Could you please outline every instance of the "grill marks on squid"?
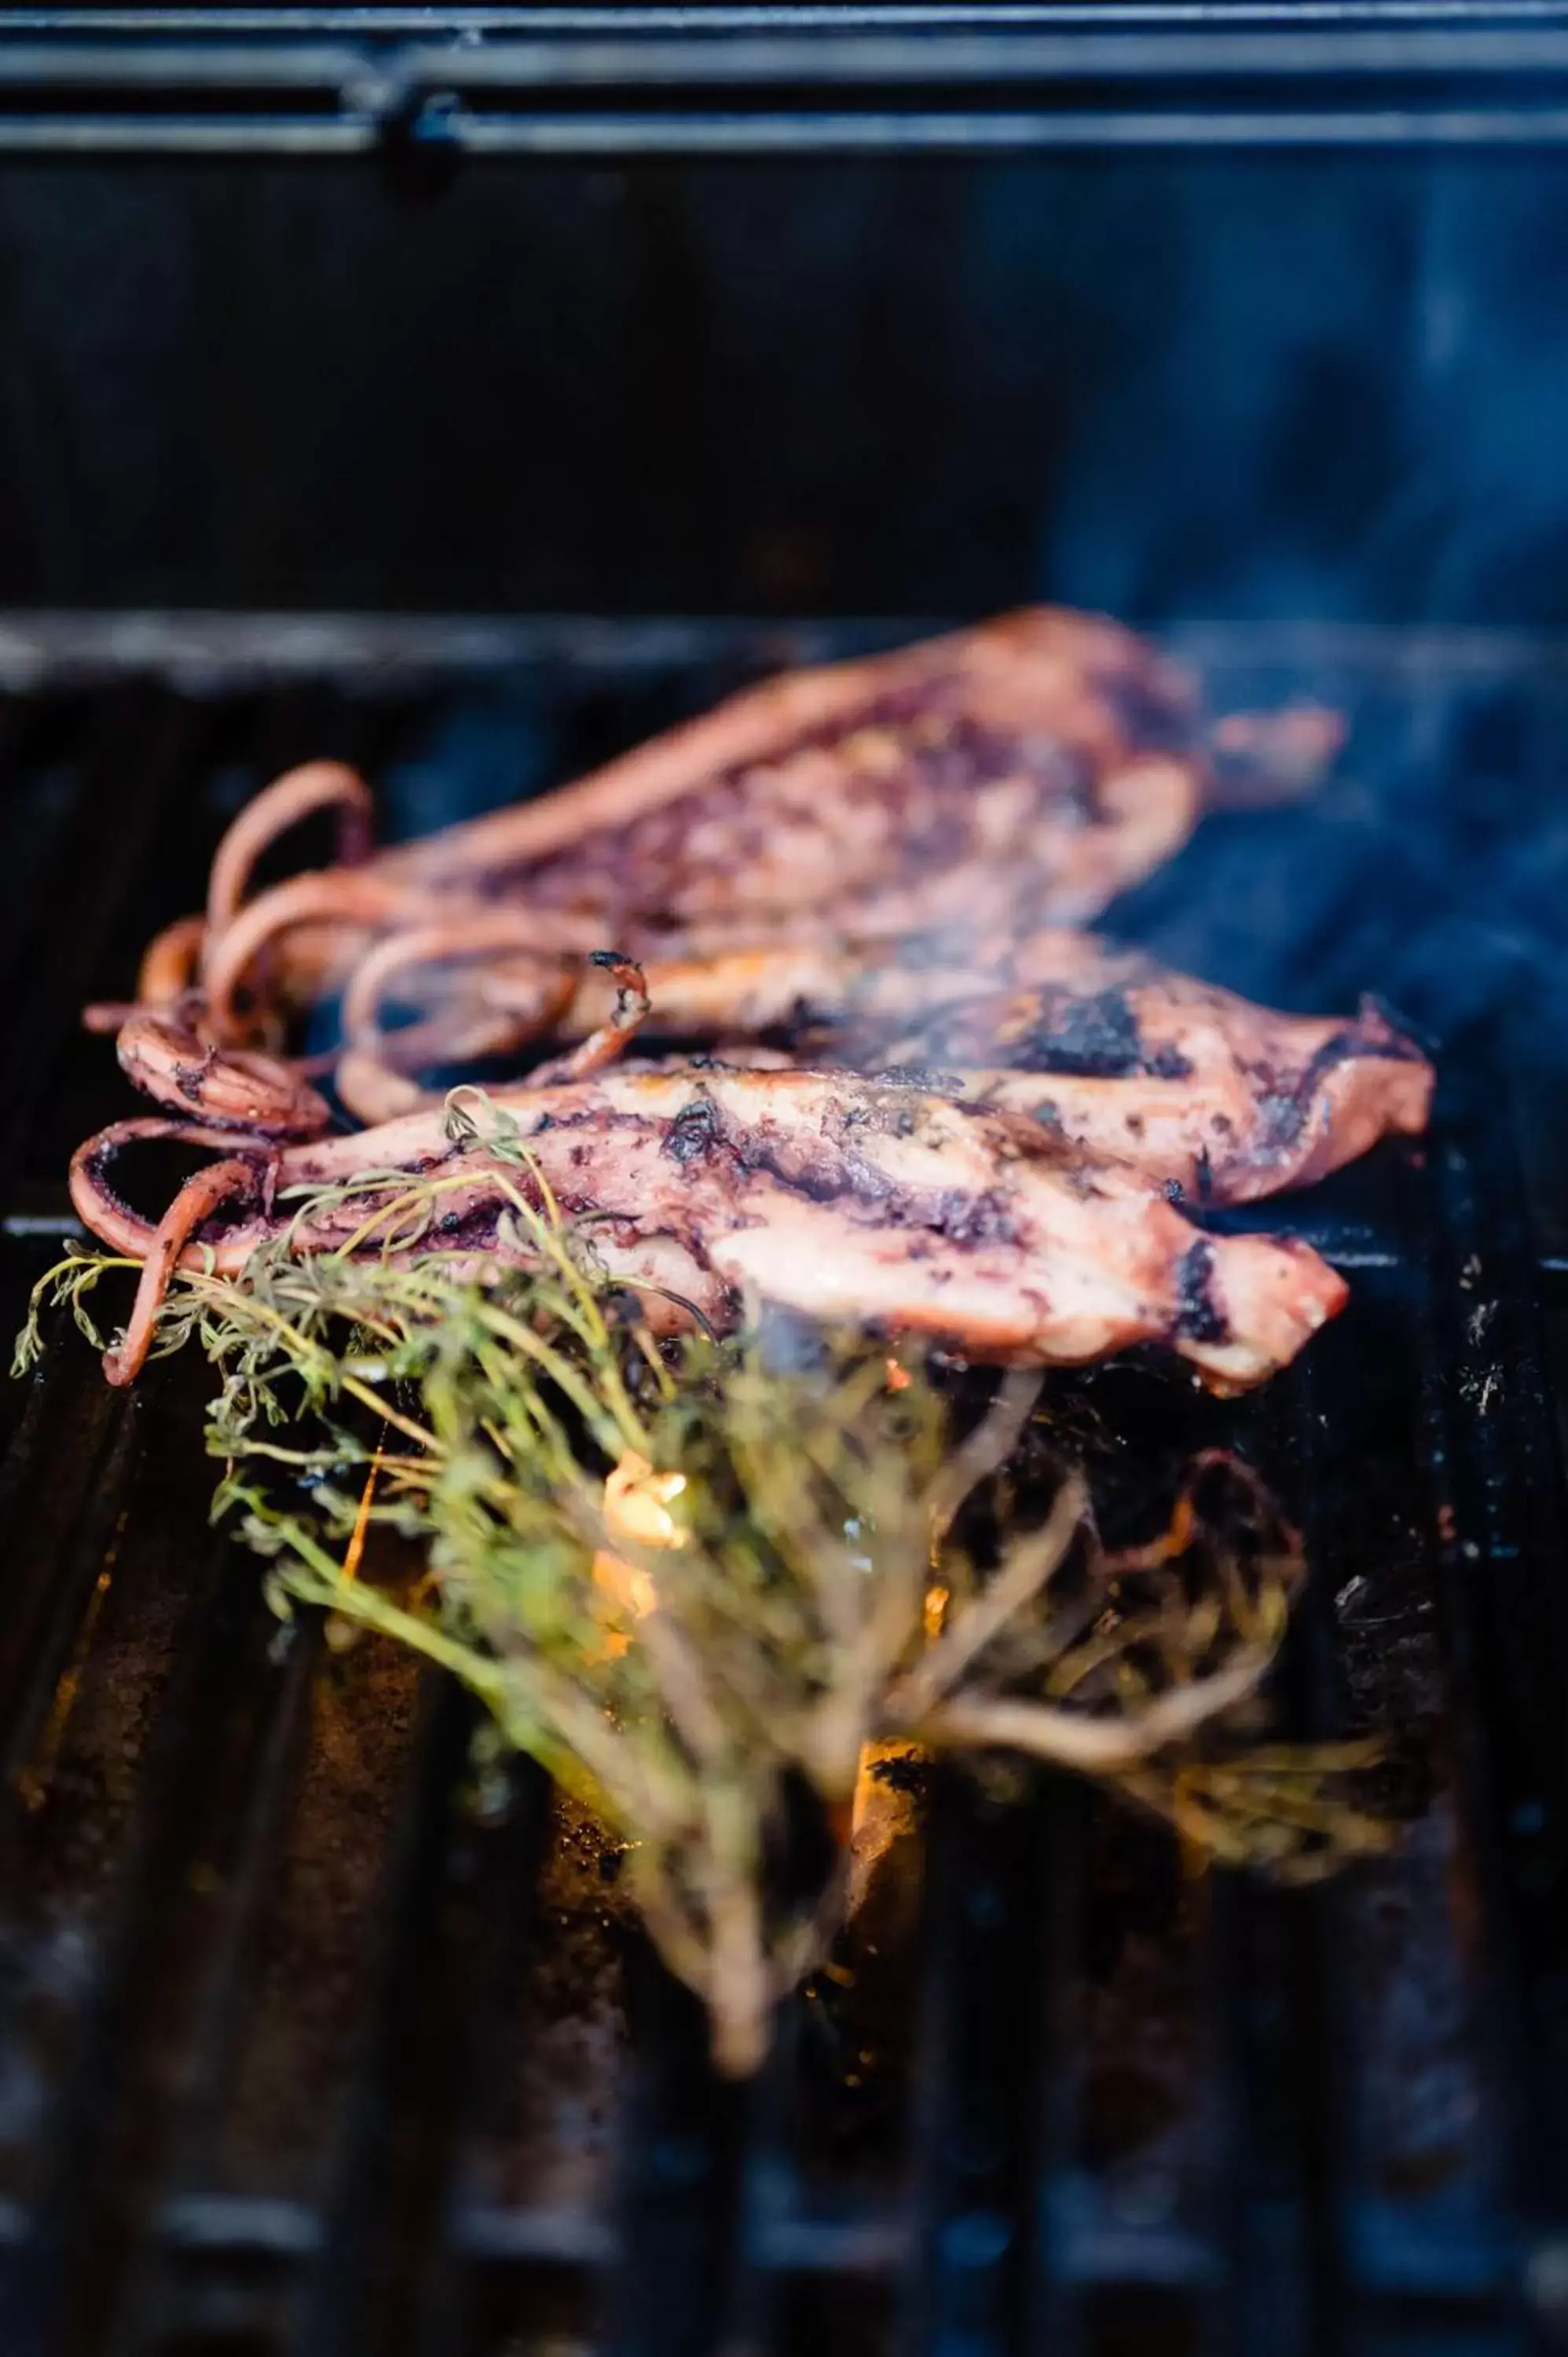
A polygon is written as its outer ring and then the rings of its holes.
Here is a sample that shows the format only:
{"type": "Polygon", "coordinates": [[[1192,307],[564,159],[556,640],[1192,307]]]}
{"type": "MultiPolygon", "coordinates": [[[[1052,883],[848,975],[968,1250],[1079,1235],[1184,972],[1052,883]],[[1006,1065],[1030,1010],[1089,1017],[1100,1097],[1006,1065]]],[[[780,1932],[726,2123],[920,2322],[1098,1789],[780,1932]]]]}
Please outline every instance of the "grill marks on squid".
{"type": "Polygon", "coordinates": [[[666,879],[669,921],[729,913],[737,899],[762,902],[775,882],[783,905],[791,866],[821,870],[828,881],[862,877],[872,894],[996,856],[986,833],[987,788],[1012,784],[1020,837],[1044,823],[1069,833],[1105,823],[1093,764],[1044,732],[1008,732],[977,719],[961,709],[962,682],[940,676],[880,698],[820,729],[805,731],[766,760],[731,767],[628,825],[541,860],[499,870],[484,886],[492,897],[596,914],[641,907],[651,877],[666,879]]]}
{"type": "MultiPolygon", "coordinates": [[[[180,1239],[189,1265],[209,1252],[220,1272],[241,1273],[252,1251],[286,1232],[302,1253],[352,1245],[366,1215],[365,1197],[327,1197],[300,1210],[296,1189],[340,1188],[361,1173],[439,1174],[446,1191],[435,1223],[396,1251],[447,1251],[471,1263],[503,1263],[526,1249],[505,1222],[508,1187],[547,1185],[569,1222],[581,1222],[611,1278],[658,1287],[718,1329],[735,1325],[748,1297],[830,1319],[849,1316],[1001,1363],[1079,1362],[1137,1344],[1165,1342],[1218,1389],[1244,1387],[1283,1365],[1345,1297],[1342,1281],[1306,1248],[1254,1237],[1203,1240],[1154,1183],[1061,1147],[1031,1123],[850,1075],[789,1071],[613,1072],[589,1082],[499,1092],[493,1102],[527,1145],[525,1161],[499,1161],[483,1138],[448,1138],[439,1116],[414,1116],[356,1136],[316,1139],[252,1157],[249,1176],[180,1239]],[[1199,1266],[1208,1314],[1197,1315],[1199,1266]]],[[[119,1248],[152,1254],[152,1227],[130,1218],[111,1177],[111,1157],[134,1131],[221,1146],[231,1165],[234,1139],[161,1122],[122,1125],[78,1157],[72,1192],[84,1222],[119,1248]]]]}

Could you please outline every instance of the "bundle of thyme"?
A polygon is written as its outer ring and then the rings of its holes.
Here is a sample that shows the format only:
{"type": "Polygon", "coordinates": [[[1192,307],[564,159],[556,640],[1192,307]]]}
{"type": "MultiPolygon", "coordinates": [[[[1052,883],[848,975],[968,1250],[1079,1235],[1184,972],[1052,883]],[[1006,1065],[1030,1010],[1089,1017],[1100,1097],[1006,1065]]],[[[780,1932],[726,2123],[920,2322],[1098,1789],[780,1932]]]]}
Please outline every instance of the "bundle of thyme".
{"type": "MultiPolygon", "coordinates": [[[[296,1254],[287,1235],[252,1255],[241,1279],[182,1273],[161,1315],[160,1353],[197,1340],[220,1376],[207,1439],[226,1468],[214,1501],[266,1559],[276,1608],[316,1605],[406,1641],[457,1675],[486,1705],[503,1740],[536,1757],[627,1843],[629,1886],[666,1960],[708,2003],[719,2061],[740,2072],[760,2059],[774,2002],[820,1959],[839,1919],[851,1803],[866,1746],[897,1739],[925,1750],[1019,1751],[1095,1776],[1167,1817],[1205,1854],[1302,1874],[1386,1837],[1346,1782],[1367,1759],[1360,1745],[1244,1751],[1218,1735],[1257,1688],[1282,1639],[1303,1570],[1299,1546],[1254,1479],[1231,1458],[1199,1461],[1156,1541],[1114,1555],[1100,1544],[1082,1473],[1058,1457],[1046,1504],[1009,1469],[1037,1406],[1038,1381],[1009,1377],[968,1429],[935,1379],[853,1336],[780,1352],[762,1338],[655,1340],[645,1297],[604,1275],[504,1114],[481,1107],[484,1144],[514,1174],[506,1265],[466,1266],[424,1247],[441,1182],[373,1171],[329,1193],[363,1214],[340,1250],[296,1254]],[[830,1861],[806,1878],[780,1868],[799,1848],[804,1799],[830,1861]]],[[[99,1348],[91,1298],[114,1258],[79,1253],[39,1282],[16,1366],[38,1356],[40,1314],[62,1301],[99,1348]]]]}

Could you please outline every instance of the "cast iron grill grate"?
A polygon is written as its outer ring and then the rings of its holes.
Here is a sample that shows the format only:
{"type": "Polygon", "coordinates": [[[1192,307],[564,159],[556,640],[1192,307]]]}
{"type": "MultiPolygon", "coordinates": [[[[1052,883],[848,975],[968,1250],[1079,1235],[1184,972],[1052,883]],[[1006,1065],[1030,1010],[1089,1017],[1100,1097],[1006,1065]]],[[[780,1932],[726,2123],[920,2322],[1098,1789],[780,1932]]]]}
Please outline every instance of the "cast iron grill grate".
{"type": "MultiPolygon", "coordinates": [[[[713,2349],[989,2352],[1506,2352],[1568,2343],[1568,1808],[1561,1418],[1564,1140],[1553,1133],[1549,1051],[1519,1006],[1552,1011],[1552,790],[1568,742],[1561,653],[1510,642],[1209,633],[1198,649],[1224,701],[1289,685],[1344,698],[1357,725],[1344,774],[1312,809],[1221,817],[1125,910],[1126,926],[1171,956],[1265,996],[1331,1005],[1374,985],[1446,1034],[1440,1125],[1425,1156],[1390,1157],[1277,1213],[1353,1270],[1354,1305],[1291,1375],[1245,1409],[1224,1410],[1133,1369],[1094,1379],[1101,1412],[1165,1450],[1225,1432],[1243,1439],[1308,1527],[1316,1577],[1278,1683],[1287,1731],[1385,1726],[1407,1835],[1398,1855],[1307,1892],[1191,1878],[1166,1836],[1050,1781],[1004,1801],[952,1780],[930,1795],[922,1889],[888,1887],[846,1988],[825,1985],[789,2009],[768,2072],[744,2092],[712,2080],[696,2009],[621,1932],[593,1837],[531,1770],[475,1784],[467,1710],[452,1690],[371,1641],[337,1653],[318,1627],[273,1621],[252,1564],[209,1532],[196,1368],[166,1364],[128,1399],[62,1334],[38,1379],[0,1404],[0,2348],[18,2357],[492,2357],[591,2346],[668,2357],[713,2349]]],[[[107,1050],[74,1028],[83,999],[124,992],[146,933],[197,900],[211,840],[244,791],[309,749],[366,762],[409,827],[566,775],[795,648],[756,632],[561,628],[515,632],[505,665],[445,676],[432,639],[421,664],[192,665],[180,690],[152,674],[68,678],[54,662],[0,704],[0,957],[14,1014],[0,1046],[0,1311],[10,1331],[60,1232],[68,1149],[121,1099],[107,1050]]]]}

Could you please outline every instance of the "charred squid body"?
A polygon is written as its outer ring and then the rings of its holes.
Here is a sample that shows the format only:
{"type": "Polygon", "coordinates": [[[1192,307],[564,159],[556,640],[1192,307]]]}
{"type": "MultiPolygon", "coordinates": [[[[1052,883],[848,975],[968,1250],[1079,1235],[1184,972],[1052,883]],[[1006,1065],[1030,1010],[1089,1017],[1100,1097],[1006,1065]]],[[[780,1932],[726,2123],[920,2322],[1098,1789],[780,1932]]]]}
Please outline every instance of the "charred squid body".
{"type": "MultiPolygon", "coordinates": [[[[1236,1204],[1318,1179],[1390,1135],[1418,1135],[1426,1125],[1434,1078],[1430,1062],[1372,1001],[1351,1018],[1298,1017],[1271,1011],[1081,933],[1053,929],[961,959],[939,941],[779,946],[648,963],[643,1019],[662,1034],[720,1043],[718,1052],[749,1063],[758,1037],[781,1040],[812,1066],[896,1074],[937,1093],[1029,1116],[1069,1146],[1125,1163],[1200,1201],[1236,1204]]],[[[422,1046],[417,1035],[380,1028],[380,995],[422,951],[416,935],[371,953],[344,1000],[350,1050],[338,1079],[341,1093],[361,1117],[379,1118],[420,1103],[423,1093],[408,1076],[422,1046]]],[[[526,1003],[566,1039],[610,1037],[615,1014],[606,979],[575,961],[562,996],[563,961],[504,963],[473,983],[466,1029],[475,1038],[502,983],[515,1012],[526,1003]]]]}
{"type": "MultiPolygon", "coordinates": [[[[1365,999],[1354,1018],[1303,1017],[1273,1011],[1083,933],[1051,928],[999,949],[993,960],[945,958],[940,943],[903,943],[893,952],[780,952],[713,962],[707,969],[652,963],[646,974],[655,1020],[677,1028],[687,1015],[734,1033],[789,1028],[810,1057],[866,1072],[905,1071],[936,1092],[1026,1115],[1088,1153],[1123,1161],[1200,1202],[1240,1203],[1316,1181],[1391,1135],[1420,1135],[1426,1127],[1434,1082],[1432,1064],[1376,1003],[1365,999]]],[[[586,985],[567,1023],[599,1020],[597,990],[586,985]]]]}
{"type": "MultiPolygon", "coordinates": [[[[594,1248],[613,1277],[647,1287],[656,1313],[734,1328],[751,1299],[940,1343],[975,1360],[1013,1364],[1081,1363],[1142,1343],[1165,1343],[1219,1391],[1252,1385],[1286,1363],[1346,1298],[1342,1281],[1308,1246],[1261,1238],[1207,1238],[1136,1172],[1097,1165],[1032,1122],[836,1073],[687,1071],[632,1073],[494,1094],[569,1222],[590,1222],[594,1248]]],[[[284,1147],[157,1120],[118,1125],[83,1146],[71,1167],[71,1196],[81,1219],[105,1243],[146,1264],[113,1379],[129,1381],[144,1360],[169,1273],[183,1263],[238,1275],[253,1251],[288,1228],[301,1254],[354,1245],[366,1219],[365,1199],[298,1211],[292,1189],[340,1186],[368,1172],[439,1183],[436,1212],[415,1249],[447,1251],[481,1272],[526,1254],[509,1205],[519,1185],[538,1193],[529,1168],[426,1113],[355,1136],[316,1139],[284,1147]],[[123,1144],[144,1135],[187,1136],[226,1157],[190,1181],[155,1230],[114,1191],[112,1165],[123,1144]]]]}
{"type": "Polygon", "coordinates": [[[377,939],[408,929],[488,929],[491,954],[501,954],[509,912],[515,951],[586,949],[612,938],[635,955],[698,931],[712,948],[770,937],[898,934],[952,920],[976,927],[1084,920],[1170,855],[1192,830],[1202,799],[1205,760],[1196,693],[1186,673],[1112,623],[1044,609],[1026,611],[883,657],[789,673],[746,693],[570,787],[396,850],[368,857],[366,788],[352,772],[323,761],[289,774],[241,816],[217,859],[194,974],[188,921],[154,946],[143,996],[197,981],[220,1044],[252,1037],[259,1016],[341,984],[377,939]],[[326,809],[339,815],[341,866],[244,899],[258,855],[298,818],[326,809]]]}

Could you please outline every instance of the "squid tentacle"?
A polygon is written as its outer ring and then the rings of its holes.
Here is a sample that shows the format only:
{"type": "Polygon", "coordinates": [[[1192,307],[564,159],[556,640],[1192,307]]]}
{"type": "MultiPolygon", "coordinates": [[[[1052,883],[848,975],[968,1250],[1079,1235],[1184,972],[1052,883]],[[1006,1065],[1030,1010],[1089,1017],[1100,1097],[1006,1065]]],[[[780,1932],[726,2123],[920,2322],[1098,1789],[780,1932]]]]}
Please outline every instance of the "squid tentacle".
{"type": "Polygon", "coordinates": [[[588,963],[607,973],[616,985],[615,1003],[608,1017],[572,1050],[536,1068],[530,1077],[532,1086],[587,1080],[615,1062],[624,1052],[651,1013],[651,1000],[642,967],[634,960],[612,950],[591,952],[588,963]]]}
{"type": "Polygon", "coordinates": [[[274,840],[308,814],[335,806],[339,812],[338,858],[343,867],[361,866],[372,850],[373,800],[364,780],[343,763],[322,759],[310,761],[277,779],[245,806],[226,831],[210,866],[207,911],[178,918],[155,936],[140,962],[134,1001],[128,1005],[99,1004],[83,1009],[83,1027],[97,1033],[115,1030],[135,1013],[176,1007],[196,989],[208,959],[209,948],[232,923],[243,901],[257,860],[274,840]]]}
{"type": "Polygon", "coordinates": [[[216,940],[234,920],[245,899],[257,860],[271,845],[307,816],[331,809],[338,813],[338,863],[344,868],[359,867],[370,857],[372,849],[373,799],[362,776],[343,762],[314,759],[285,773],[245,806],[226,831],[210,868],[206,920],[210,936],[216,940]]]}
{"type": "Polygon", "coordinates": [[[374,1127],[411,1114],[433,1110],[444,1102],[446,1091],[428,1089],[371,1050],[349,1049],[340,1056],[334,1077],[338,1097],[351,1114],[366,1126],[374,1127]]]}
{"type": "Polygon", "coordinates": [[[119,1031],[116,1051],[122,1070],[140,1091],[166,1108],[215,1126],[268,1137],[301,1138],[317,1135],[330,1125],[331,1107],[289,1061],[255,1051],[215,1049],[189,1025],[175,1017],[144,1011],[134,1014],[119,1031]]]}
{"type": "Polygon", "coordinates": [[[314,924],[336,931],[368,931],[422,913],[423,898],[371,870],[328,870],[298,876],[248,902],[219,935],[209,934],[204,955],[202,980],[211,1025],[219,1039],[242,1039],[246,1027],[238,996],[263,952],[290,931],[314,924]]]}
{"type": "Polygon", "coordinates": [[[342,1031],[350,1049],[380,1059],[393,1070],[456,1062],[519,1049],[559,1021],[577,991],[576,960],[538,951],[538,920],[517,910],[479,909],[389,933],[358,962],[347,985],[342,1006],[342,1031]],[[381,1006],[391,985],[424,968],[511,952],[504,968],[489,968],[478,993],[453,1013],[436,1015],[400,1031],[388,1032],[381,1023],[381,1006]]]}
{"type": "MultiPolygon", "coordinates": [[[[164,1142],[209,1149],[230,1158],[244,1153],[247,1141],[233,1133],[204,1124],[157,1115],[137,1115],[113,1124],[86,1139],[72,1157],[67,1178],[72,1207],[85,1226],[115,1252],[141,1258],[156,1235],[156,1224],[133,1210],[112,1185],[108,1172],[126,1147],[146,1142],[164,1142]]],[[[259,1168],[274,1161],[277,1149],[271,1142],[255,1140],[252,1165],[259,1168]]]]}
{"type": "Polygon", "coordinates": [[[135,998],[125,1002],[92,1002],[81,1010],[83,1028],[97,1034],[113,1033],[137,1016],[149,1011],[199,1014],[204,1003],[196,984],[206,931],[205,919],[189,915],[174,921],[156,935],[144,955],[138,971],[135,998]]]}
{"type": "Polygon", "coordinates": [[[232,1157],[204,1167],[185,1182],[164,1214],[147,1245],[130,1317],[119,1345],[105,1351],[102,1363],[110,1383],[122,1388],[134,1381],[145,1362],[171,1278],[195,1231],[226,1203],[255,1190],[258,1173],[251,1162],[232,1157]]]}
{"type": "Polygon", "coordinates": [[[193,914],[176,920],[156,935],[143,956],[137,980],[137,999],[149,1006],[177,1005],[196,984],[206,930],[204,918],[193,914]]]}
{"type": "MultiPolygon", "coordinates": [[[[490,1047],[476,1047],[472,1033],[460,1038],[435,1024],[415,1027],[414,1032],[382,1035],[364,1025],[350,1034],[351,1043],[340,1058],[335,1077],[338,1098],[358,1119],[373,1125],[441,1105],[447,1092],[423,1086],[403,1066],[427,1062],[457,1062],[470,1056],[523,1044],[544,1025],[531,1019],[525,1028],[490,1047]],[[416,1034],[420,1055],[410,1055],[408,1043],[416,1034]]],[[[650,1016],[652,1005],[641,965],[617,951],[590,952],[585,963],[607,972],[617,987],[608,1017],[570,1050],[538,1065],[528,1076],[531,1088],[588,1079],[619,1059],[650,1016]]],[[[545,1020],[557,1022],[578,995],[580,976],[566,966],[545,1020]]],[[[389,953],[382,978],[399,963],[391,954],[403,937],[394,937],[383,946],[389,953]]]]}

